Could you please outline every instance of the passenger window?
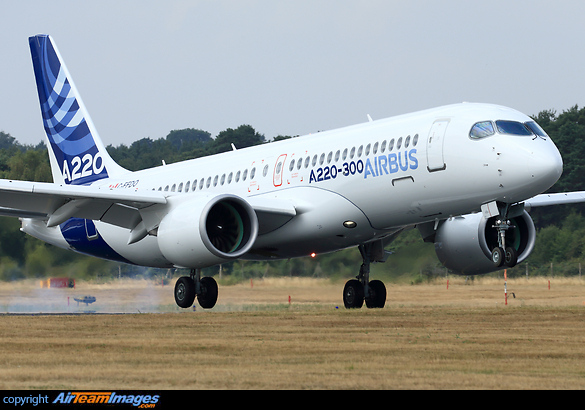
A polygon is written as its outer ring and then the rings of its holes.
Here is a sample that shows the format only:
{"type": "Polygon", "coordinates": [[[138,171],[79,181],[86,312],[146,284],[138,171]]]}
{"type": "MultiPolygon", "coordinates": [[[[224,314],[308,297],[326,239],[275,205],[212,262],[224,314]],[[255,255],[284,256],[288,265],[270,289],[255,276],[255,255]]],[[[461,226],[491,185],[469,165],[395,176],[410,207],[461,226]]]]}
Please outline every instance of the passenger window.
{"type": "Polygon", "coordinates": [[[393,139],[391,140],[390,141],[388,145],[388,151],[392,151],[394,147],[395,140],[393,139]]]}
{"type": "Polygon", "coordinates": [[[384,140],[381,145],[380,152],[383,153],[385,152],[386,148],[386,144],[387,144],[386,140],[384,140]]]}
{"type": "Polygon", "coordinates": [[[295,163],[295,159],[292,159],[289,167],[289,171],[292,172],[294,169],[295,163]]]}
{"type": "Polygon", "coordinates": [[[332,160],[333,154],[334,153],[330,152],[327,157],[327,163],[330,164],[332,160]]]}
{"type": "Polygon", "coordinates": [[[472,128],[470,132],[470,137],[474,139],[479,139],[487,137],[495,134],[493,123],[490,121],[484,121],[475,124],[472,128]]]}
{"type": "Polygon", "coordinates": [[[255,166],[254,169],[253,167],[250,173],[250,179],[253,180],[254,180],[256,170],[255,166]]]}
{"type": "Polygon", "coordinates": [[[416,146],[418,142],[419,136],[420,135],[416,134],[415,135],[413,138],[413,146],[416,146]]]}
{"type": "Polygon", "coordinates": [[[231,184],[231,183],[233,176],[233,172],[230,172],[228,176],[228,178],[227,183],[230,184],[231,184]]]}
{"type": "Polygon", "coordinates": [[[247,177],[248,171],[249,170],[245,169],[242,175],[242,180],[245,181],[246,181],[247,177]]]}
{"type": "Polygon", "coordinates": [[[269,169],[269,165],[267,164],[266,164],[263,170],[263,177],[266,177],[269,169]]]}
{"type": "Polygon", "coordinates": [[[368,156],[370,152],[371,146],[371,144],[368,144],[366,147],[365,152],[365,156],[368,156]]]}
{"type": "Polygon", "coordinates": [[[342,159],[344,162],[347,158],[348,153],[348,149],[346,149],[348,148],[344,149],[342,157],[342,159]]]}
{"type": "Polygon", "coordinates": [[[401,148],[402,144],[402,138],[401,136],[398,140],[396,147],[398,151],[401,148]]]}
{"type": "Polygon", "coordinates": [[[405,141],[405,148],[408,148],[410,144],[410,142],[411,136],[408,136],[405,141]]]}
{"type": "Polygon", "coordinates": [[[169,185],[167,185],[164,190],[165,191],[169,191],[169,185]]]}
{"type": "Polygon", "coordinates": [[[301,157],[298,161],[297,168],[297,170],[300,170],[302,166],[303,161],[301,157]]]}
{"type": "Polygon", "coordinates": [[[360,146],[358,149],[357,156],[358,158],[361,157],[363,150],[363,146],[360,146]]]}
{"type": "Polygon", "coordinates": [[[185,184],[185,191],[186,193],[189,192],[190,185],[190,181],[187,181],[185,184]]]}
{"type": "Polygon", "coordinates": [[[379,144],[380,143],[376,142],[373,147],[373,151],[372,152],[374,155],[377,154],[379,144]]]}
{"type": "Polygon", "coordinates": [[[199,187],[200,190],[203,189],[204,185],[204,178],[203,178],[200,180],[199,187]]]}
{"type": "Polygon", "coordinates": [[[209,188],[210,188],[211,184],[211,177],[208,177],[206,184],[206,187],[209,188]]]}
{"type": "Polygon", "coordinates": [[[354,157],[356,148],[354,147],[353,146],[350,152],[350,159],[353,159],[354,157]]]}
{"type": "Polygon", "coordinates": [[[238,170],[235,177],[235,181],[236,183],[239,182],[240,178],[240,176],[241,172],[239,171],[238,170]]]}
{"type": "Polygon", "coordinates": [[[337,150],[336,154],[335,155],[335,162],[337,162],[339,160],[341,152],[340,154],[340,150],[337,150]]]}
{"type": "Polygon", "coordinates": [[[180,183],[178,187],[178,192],[182,192],[183,187],[183,183],[180,183]]]}
{"type": "Polygon", "coordinates": [[[314,155],[312,162],[312,166],[315,166],[317,162],[317,155],[314,155]]]}
{"type": "Polygon", "coordinates": [[[323,165],[325,158],[325,154],[323,154],[325,153],[321,154],[319,162],[320,165],[323,165]]]}
{"type": "Polygon", "coordinates": [[[305,160],[304,167],[307,168],[308,168],[310,161],[310,157],[307,156],[305,160]]]}
{"type": "Polygon", "coordinates": [[[220,181],[220,184],[223,186],[225,182],[226,178],[226,174],[223,174],[220,181]]]}
{"type": "Polygon", "coordinates": [[[171,192],[175,192],[176,188],[176,184],[173,184],[171,188],[171,192]]]}

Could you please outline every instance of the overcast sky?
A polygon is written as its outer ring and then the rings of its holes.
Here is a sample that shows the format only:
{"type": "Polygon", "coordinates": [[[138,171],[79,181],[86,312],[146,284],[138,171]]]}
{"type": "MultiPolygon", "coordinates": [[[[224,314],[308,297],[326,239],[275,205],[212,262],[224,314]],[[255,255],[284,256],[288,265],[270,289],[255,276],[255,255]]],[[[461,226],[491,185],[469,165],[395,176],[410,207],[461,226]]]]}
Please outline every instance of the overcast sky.
{"type": "Polygon", "coordinates": [[[565,110],[585,103],[585,1],[549,0],[491,0],[487,1],[395,0],[100,0],[22,1],[0,0],[0,130],[15,136],[21,143],[37,144],[44,136],[27,37],[40,33],[52,35],[105,144],[129,144],[141,138],[163,138],[173,129],[200,128],[215,136],[223,130],[248,123],[269,139],[279,135],[301,135],[367,121],[367,114],[377,119],[461,101],[486,102],[510,106],[532,116],[545,109],[565,110]]]}

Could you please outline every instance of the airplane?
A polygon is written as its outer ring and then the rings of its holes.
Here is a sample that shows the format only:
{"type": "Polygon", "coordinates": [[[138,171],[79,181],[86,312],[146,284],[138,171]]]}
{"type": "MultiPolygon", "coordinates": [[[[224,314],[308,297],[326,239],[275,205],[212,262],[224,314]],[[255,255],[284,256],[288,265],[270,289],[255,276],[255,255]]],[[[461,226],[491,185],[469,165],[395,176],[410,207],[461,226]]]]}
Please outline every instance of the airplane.
{"type": "Polygon", "coordinates": [[[373,121],[310,135],[218,154],[134,172],[123,169],[110,157],[93,124],[52,37],[44,34],[30,37],[29,42],[54,183],[0,180],[0,214],[21,218],[21,231],[59,247],[114,261],[152,267],[190,269],[190,275],[177,279],[174,289],[175,301],[180,308],[192,307],[196,298],[202,308],[214,308],[218,298],[218,285],[212,277],[202,277],[200,269],[238,259],[259,260],[289,259],[357,247],[363,259],[358,275],[345,284],[342,295],[345,308],[384,308],[387,296],[386,287],[380,280],[370,280],[370,264],[387,260],[386,246],[406,229],[418,229],[424,241],[433,242],[440,262],[454,273],[466,275],[482,274],[513,266],[525,260],[534,248],[536,231],[528,211],[533,207],[585,201],[585,192],[542,195],[559,179],[563,166],[561,155],[552,140],[532,118],[515,110],[494,104],[470,103],[455,104],[373,121]]]}

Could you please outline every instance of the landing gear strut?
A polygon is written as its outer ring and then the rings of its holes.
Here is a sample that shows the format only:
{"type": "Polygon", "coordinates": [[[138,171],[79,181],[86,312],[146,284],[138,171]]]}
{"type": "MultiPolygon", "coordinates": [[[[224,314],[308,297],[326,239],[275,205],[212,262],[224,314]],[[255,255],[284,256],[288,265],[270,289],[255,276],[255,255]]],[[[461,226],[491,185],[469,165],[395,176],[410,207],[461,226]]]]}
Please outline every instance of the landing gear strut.
{"type": "Polygon", "coordinates": [[[205,309],[210,309],[214,307],[217,301],[218,293],[218,287],[216,281],[211,277],[200,278],[201,269],[193,269],[189,277],[185,276],[178,279],[176,283],[174,292],[176,304],[182,308],[188,308],[192,306],[196,296],[201,307],[205,309]]]}
{"type": "Polygon", "coordinates": [[[516,250],[510,246],[506,246],[506,231],[511,228],[515,228],[507,217],[509,210],[509,205],[506,205],[503,213],[504,217],[496,219],[495,224],[492,226],[498,231],[498,246],[492,250],[492,263],[497,267],[505,266],[510,267],[514,267],[517,263],[518,258],[516,250]]]}
{"type": "Polygon", "coordinates": [[[361,308],[365,300],[367,308],[383,308],[385,304],[387,294],[385,285],[381,281],[377,280],[369,281],[371,255],[373,244],[365,244],[358,247],[360,251],[363,261],[358,276],[354,279],[348,281],[345,285],[343,293],[343,300],[346,308],[361,308]]]}

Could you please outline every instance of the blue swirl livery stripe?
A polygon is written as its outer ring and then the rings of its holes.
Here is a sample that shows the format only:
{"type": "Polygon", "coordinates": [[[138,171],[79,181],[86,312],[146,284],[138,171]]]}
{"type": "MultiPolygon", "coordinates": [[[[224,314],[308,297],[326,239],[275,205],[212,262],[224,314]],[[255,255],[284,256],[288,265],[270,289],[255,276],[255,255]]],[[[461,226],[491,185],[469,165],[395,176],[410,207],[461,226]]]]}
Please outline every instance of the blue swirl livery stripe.
{"type": "Polygon", "coordinates": [[[109,176],[88,124],[89,119],[81,104],[74,87],[67,77],[67,72],[49,36],[39,35],[29,39],[44,127],[52,150],[58,163],[66,184],[84,185],[109,176]]]}
{"type": "Polygon", "coordinates": [[[111,246],[106,243],[97,230],[93,221],[91,220],[76,218],[72,218],[60,225],[60,229],[63,236],[70,246],[75,250],[80,253],[104,259],[117,261],[130,264],[134,264],[122,256],[114,250],[111,246]]]}

